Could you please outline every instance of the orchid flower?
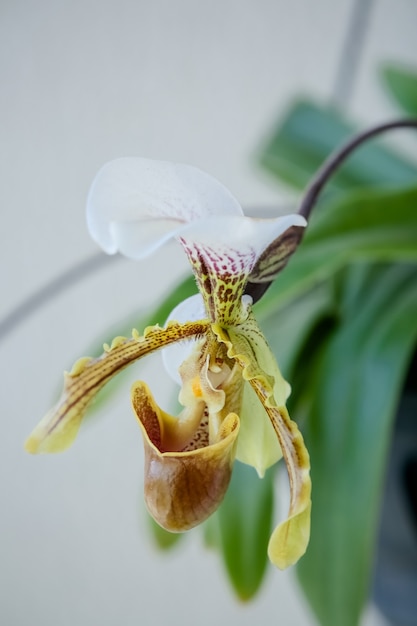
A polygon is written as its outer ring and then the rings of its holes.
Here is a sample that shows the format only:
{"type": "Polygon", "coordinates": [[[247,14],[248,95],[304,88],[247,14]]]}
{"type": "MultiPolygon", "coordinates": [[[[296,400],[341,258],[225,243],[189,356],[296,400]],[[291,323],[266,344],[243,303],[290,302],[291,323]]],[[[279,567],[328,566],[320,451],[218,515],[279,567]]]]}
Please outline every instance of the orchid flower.
{"type": "Polygon", "coordinates": [[[308,454],[297,426],[289,417],[285,404],[290,390],[254,317],[248,286],[272,280],[294,250],[306,224],[305,218],[298,214],[270,219],[245,218],[239,203],[222,184],[193,167],[143,159],[127,158],[110,162],[99,171],[90,190],[87,207],[87,223],[93,239],[109,254],[119,252],[133,259],[144,259],[173,237],[181,244],[189,260],[197,282],[199,294],[186,300],[175,309],[165,327],[150,326],[141,334],[134,330],[131,338],[116,337],[100,358],[81,358],[66,375],[61,399],[38,425],[25,443],[30,453],[61,452],[73,442],[87,407],[99,390],[122,369],[155,350],[163,349],[165,365],[181,386],[179,400],[184,408],[178,417],[170,416],[157,405],[145,382],[135,382],[131,392],[132,405],[142,431],[145,453],[145,500],[150,513],[161,526],[172,532],[182,532],[202,522],[217,509],[227,490],[235,458],[254,467],[260,476],[283,455],[288,470],[290,489],[290,504],[287,518],[278,525],[271,536],[268,551],[271,561],[281,569],[296,562],[305,551],[309,540],[311,493],[308,454]]]}

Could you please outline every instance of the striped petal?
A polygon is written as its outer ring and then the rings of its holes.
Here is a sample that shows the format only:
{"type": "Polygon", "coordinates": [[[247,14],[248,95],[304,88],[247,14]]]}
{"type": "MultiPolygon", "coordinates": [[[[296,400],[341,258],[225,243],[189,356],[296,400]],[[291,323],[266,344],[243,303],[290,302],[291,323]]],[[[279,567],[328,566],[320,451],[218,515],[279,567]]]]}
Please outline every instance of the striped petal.
{"type": "Polygon", "coordinates": [[[132,338],[119,337],[115,338],[110,346],[105,345],[105,353],[100,357],[95,359],[87,357],[78,360],[70,372],[64,374],[64,387],[59,401],[47,414],[36,427],[25,443],[26,450],[31,453],[42,453],[61,452],[72,444],[77,434],[83,417],[88,406],[101,388],[123,369],[144,356],[173,342],[199,335],[205,334],[208,330],[208,322],[201,321],[182,325],[171,323],[164,330],[156,326],[148,327],[142,336],[135,331],[132,338]]]}

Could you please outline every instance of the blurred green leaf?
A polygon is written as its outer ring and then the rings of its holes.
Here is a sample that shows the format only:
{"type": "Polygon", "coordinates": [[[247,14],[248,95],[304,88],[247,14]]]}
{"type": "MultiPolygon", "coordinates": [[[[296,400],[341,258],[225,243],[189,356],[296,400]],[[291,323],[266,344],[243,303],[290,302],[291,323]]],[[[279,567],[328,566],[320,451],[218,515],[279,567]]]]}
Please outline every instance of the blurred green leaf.
{"type": "Polygon", "coordinates": [[[167,296],[163,299],[161,303],[152,313],[147,316],[147,322],[142,322],[141,327],[143,328],[148,324],[152,325],[157,323],[163,325],[171,312],[179,303],[198,292],[194,276],[190,275],[179,284],[174,286],[167,296]]]}
{"type": "Polygon", "coordinates": [[[218,521],[215,513],[205,521],[203,525],[203,534],[204,542],[205,546],[209,549],[219,549],[221,544],[220,541],[220,537],[218,521]]]}
{"type": "Polygon", "coordinates": [[[104,332],[100,334],[100,338],[94,341],[86,353],[94,357],[98,357],[103,353],[103,336],[109,341],[116,335],[130,336],[133,328],[137,328],[141,332],[149,325],[159,324],[164,325],[171,311],[183,300],[197,293],[197,289],[194,277],[190,275],[174,286],[169,293],[161,297],[162,302],[148,312],[143,311],[131,315],[125,320],[116,322],[104,332]]]}
{"type": "MultiPolygon", "coordinates": [[[[332,291],[328,282],[323,282],[291,301],[284,306],[280,306],[278,294],[276,303],[271,302],[268,306],[257,308],[256,311],[258,320],[276,357],[284,376],[290,379],[295,376],[299,353],[303,350],[313,328],[322,318],[330,315],[333,309],[332,291]]],[[[267,291],[265,299],[273,298],[274,292],[270,295],[267,291]]]]}
{"type": "Polygon", "coordinates": [[[148,524],[150,531],[151,536],[156,546],[160,549],[165,551],[169,550],[178,544],[178,543],[183,537],[183,533],[172,533],[167,531],[157,524],[151,516],[147,514],[149,524],[148,524]]]}
{"type": "Polygon", "coordinates": [[[381,71],[383,81],[388,91],[398,105],[408,114],[412,116],[417,116],[417,71],[401,66],[389,64],[384,66],[381,71]]]}
{"type": "MultiPolygon", "coordinates": [[[[304,189],[327,156],[356,132],[356,128],[337,110],[331,107],[320,105],[308,100],[302,100],[295,102],[259,154],[259,162],[268,171],[281,180],[298,189],[304,189]]],[[[379,141],[374,141],[362,147],[349,158],[338,173],[333,176],[327,187],[327,191],[351,190],[356,187],[371,186],[409,186],[416,180],[417,166],[393,151],[385,147],[379,141]]]]}
{"type": "Polygon", "coordinates": [[[303,241],[285,269],[271,286],[266,296],[259,301],[256,310],[265,315],[335,274],[342,267],[350,262],[365,259],[377,262],[391,260],[417,260],[417,187],[403,191],[359,190],[327,204],[320,211],[312,216],[303,241]]]}
{"type": "Polygon", "coordinates": [[[231,582],[240,599],[247,600],[254,596],[262,582],[268,561],[267,548],[272,528],[273,500],[273,470],[268,470],[264,478],[260,479],[253,468],[235,461],[231,482],[224,500],[216,513],[209,522],[216,523],[217,529],[209,528],[209,545],[219,545],[224,563],[231,582]]]}
{"type": "Polygon", "coordinates": [[[356,626],[368,592],[380,503],[380,494],[392,423],[406,368],[417,338],[417,291],[416,266],[396,265],[376,268],[358,267],[354,286],[350,285],[349,294],[342,306],[340,323],[317,366],[316,378],[321,382],[311,390],[313,401],[305,436],[311,457],[313,486],[312,533],[309,550],[298,565],[299,579],[322,626],[356,626]]]}

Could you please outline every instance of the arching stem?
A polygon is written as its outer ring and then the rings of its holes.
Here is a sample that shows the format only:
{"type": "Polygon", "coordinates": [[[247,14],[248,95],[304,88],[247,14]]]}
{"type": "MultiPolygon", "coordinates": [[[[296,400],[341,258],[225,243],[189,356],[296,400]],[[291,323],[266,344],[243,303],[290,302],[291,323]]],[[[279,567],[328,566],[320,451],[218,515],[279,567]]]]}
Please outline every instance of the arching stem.
{"type": "MultiPolygon", "coordinates": [[[[417,129],[417,118],[405,118],[377,125],[355,135],[350,140],[335,151],[327,158],[309,184],[302,198],[298,212],[308,220],[312,210],[315,206],[322,190],[335,173],[350,155],[358,148],[372,138],[385,132],[391,130],[403,128],[413,128],[417,129]]],[[[275,279],[275,275],[271,281],[253,282],[250,279],[246,287],[246,294],[250,295],[255,303],[261,298],[275,279]]],[[[298,246],[305,231],[301,228],[297,230],[295,241],[293,237],[294,250],[297,245],[298,246]]],[[[278,270],[279,271],[285,266],[285,262],[278,270]]]]}
{"type": "Polygon", "coordinates": [[[376,136],[384,133],[389,130],[404,128],[417,128],[417,119],[412,118],[396,120],[375,126],[354,136],[345,144],[330,155],[325,161],[309,184],[300,204],[299,213],[307,219],[315,205],[322,190],[326,184],[348,157],[353,152],[364,143],[376,136]]]}

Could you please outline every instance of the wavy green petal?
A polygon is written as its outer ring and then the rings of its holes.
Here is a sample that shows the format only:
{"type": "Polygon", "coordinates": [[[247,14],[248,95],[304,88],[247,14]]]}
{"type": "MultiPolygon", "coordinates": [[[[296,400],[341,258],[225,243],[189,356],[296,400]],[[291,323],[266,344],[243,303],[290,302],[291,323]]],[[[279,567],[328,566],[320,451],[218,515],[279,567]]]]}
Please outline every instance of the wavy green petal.
{"type": "MultiPolygon", "coordinates": [[[[212,329],[219,341],[227,346],[229,358],[236,359],[238,355],[244,364],[243,379],[249,382],[253,378],[259,378],[264,386],[270,391],[268,400],[272,406],[284,406],[290,391],[289,385],[283,378],[280,372],[275,359],[254,317],[251,313],[243,324],[229,328],[225,330],[218,325],[213,325],[212,329]]],[[[241,423],[237,454],[238,460],[253,466],[262,478],[267,469],[283,456],[270,419],[262,406],[250,384],[244,384],[243,399],[240,411],[241,423]]]]}
{"type": "MultiPolygon", "coordinates": [[[[265,411],[276,434],[275,440],[279,442],[286,463],[290,485],[290,506],[287,519],[280,523],[274,531],[269,542],[268,553],[270,559],[280,570],[294,564],[305,552],[309,541],[310,529],[311,488],[309,456],[301,434],[296,424],[290,419],[285,404],[289,389],[281,375],[269,347],[252,314],[250,314],[245,322],[239,326],[225,330],[216,325],[212,327],[219,340],[227,345],[229,358],[233,359],[241,366],[243,378],[249,382],[265,411]]],[[[257,413],[255,419],[259,419],[257,413]]]]}

